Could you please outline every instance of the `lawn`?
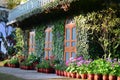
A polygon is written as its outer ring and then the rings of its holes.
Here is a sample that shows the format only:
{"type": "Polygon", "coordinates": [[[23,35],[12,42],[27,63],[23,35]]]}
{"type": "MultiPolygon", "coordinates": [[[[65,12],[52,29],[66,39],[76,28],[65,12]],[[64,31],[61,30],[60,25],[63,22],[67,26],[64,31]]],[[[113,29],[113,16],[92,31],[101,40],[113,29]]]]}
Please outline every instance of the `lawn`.
{"type": "Polygon", "coordinates": [[[20,78],[10,75],[2,73],[0,73],[0,80],[26,80],[21,78],[20,78]]]}

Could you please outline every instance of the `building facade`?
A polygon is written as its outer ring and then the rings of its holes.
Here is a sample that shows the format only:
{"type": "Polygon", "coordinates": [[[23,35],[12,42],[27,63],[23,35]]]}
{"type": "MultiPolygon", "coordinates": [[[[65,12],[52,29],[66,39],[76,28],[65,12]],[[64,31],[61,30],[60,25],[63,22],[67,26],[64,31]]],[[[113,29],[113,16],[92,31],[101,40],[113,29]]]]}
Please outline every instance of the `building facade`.
{"type": "Polygon", "coordinates": [[[96,46],[97,43],[91,40],[89,40],[90,37],[88,33],[90,32],[88,24],[91,23],[93,25],[91,21],[90,21],[86,19],[90,19],[90,15],[89,17],[87,17],[90,13],[92,17],[92,14],[97,15],[95,14],[94,13],[95,12],[98,13],[101,9],[103,6],[104,1],[100,1],[98,0],[94,1],[90,1],[91,4],[88,4],[88,2],[86,2],[78,0],[63,0],[65,1],[57,0],[29,0],[29,1],[25,3],[20,5],[14,9],[9,12],[8,21],[7,25],[12,25],[16,27],[20,27],[23,31],[25,36],[26,35],[29,37],[25,37],[24,45],[28,47],[26,49],[28,54],[34,53],[42,58],[43,57],[47,57],[49,58],[54,55],[54,57],[55,55],[58,59],[67,61],[69,58],[79,56],[83,56],[87,59],[88,59],[92,56],[95,58],[104,56],[103,55],[104,51],[100,45],[98,45],[96,46]],[[98,53],[100,54],[95,54],[98,53]],[[97,4],[97,8],[96,6],[97,4]],[[93,13],[92,12],[93,11],[94,11],[93,13]]]}

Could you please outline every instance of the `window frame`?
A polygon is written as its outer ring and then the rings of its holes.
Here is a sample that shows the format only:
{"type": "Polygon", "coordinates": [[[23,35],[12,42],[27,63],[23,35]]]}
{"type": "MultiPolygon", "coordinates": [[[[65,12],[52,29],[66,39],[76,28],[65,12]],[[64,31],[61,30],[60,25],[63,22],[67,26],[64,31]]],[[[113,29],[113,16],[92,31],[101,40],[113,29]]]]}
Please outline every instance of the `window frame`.
{"type": "Polygon", "coordinates": [[[49,34],[52,34],[52,29],[53,28],[49,27],[45,30],[45,44],[44,51],[45,51],[44,55],[46,55],[43,57],[47,58],[45,57],[50,58],[51,55],[50,56],[49,53],[50,51],[50,54],[52,54],[52,36],[49,34]],[[46,32],[48,34],[47,37],[48,40],[46,42],[46,32]],[[51,44],[51,48],[50,46],[51,44]],[[46,46],[47,46],[47,47],[46,48],[46,46]]]}
{"type": "Polygon", "coordinates": [[[29,54],[36,52],[35,51],[35,31],[31,31],[30,33],[29,31],[29,54]]]}
{"type": "MultiPolygon", "coordinates": [[[[77,52],[76,43],[75,46],[72,46],[72,42],[78,43],[77,42],[77,38],[73,40],[72,38],[73,36],[72,37],[73,33],[73,30],[72,32],[73,28],[76,28],[76,24],[73,22],[68,22],[70,23],[66,23],[65,26],[65,34],[64,38],[65,36],[64,43],[64,59],[66,62],[66,53],[69,53],[69,58],[72,57],[72,53],[75,53],[76,56],[77,52]],[[70,29],[70,39],[68,40],[67,41],[66,32],[67,29],[70,29]],[[69,42],[69,46],[66,46],[66,43],[69,42]]],[[[75,30],[76,32],[76,29],[75,30]]]]}

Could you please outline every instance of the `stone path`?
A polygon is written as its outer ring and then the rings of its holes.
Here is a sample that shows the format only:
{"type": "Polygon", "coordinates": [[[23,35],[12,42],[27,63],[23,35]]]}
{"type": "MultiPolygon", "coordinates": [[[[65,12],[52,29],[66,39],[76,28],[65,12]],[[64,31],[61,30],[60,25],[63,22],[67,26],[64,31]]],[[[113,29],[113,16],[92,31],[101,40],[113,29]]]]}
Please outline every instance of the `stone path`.
{"type": "Polygon", "coordinates": [[[0,67],[0,72],[3,73],[4,73],[16,76],[17,77],[18,77],[28,80],[45,80],[50,79],[50,80],[55,78],[57,80],[58,79],[59,80],[63,80],[61,78],[65,79],[64,78],[66,77],[58,76],[55,74],[49,74],[39,73],[35,70],[22,70],[19,68],[14,68],[4,67],[0,67]]]}

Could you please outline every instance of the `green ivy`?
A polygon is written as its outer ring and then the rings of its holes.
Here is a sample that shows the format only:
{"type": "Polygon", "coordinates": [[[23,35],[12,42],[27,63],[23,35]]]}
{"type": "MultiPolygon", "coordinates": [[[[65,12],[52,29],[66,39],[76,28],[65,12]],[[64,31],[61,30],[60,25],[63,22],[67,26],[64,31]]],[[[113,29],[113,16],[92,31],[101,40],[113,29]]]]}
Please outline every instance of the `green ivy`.
{"type": "Polygon", "coordinates": [[[41,26],[36,26],[35,33],[35,40],[36,46],[35,50],[37,54],[38,57],[43,58],[44,54],[44,50],[45,40],[45,25],[39,25],[41,26]]]}
{"type": "Polygon", "coordinates": [[[87,35],[88,29],[85,23],[86,23],[86,19],[85,19],[84,15],[79,15],[81,16],[77,16],[74,18],[76,23],[76,27],[77,39],[77,56],[82,56],[86,59],[89,59],[90,57],[88,51],[89,46],[88,45],[88,36],[87,35]]]}
{"type": "Polygon", "coordinates": [[[29,46],[28,39],[29,41],[29,30],[25,30],[23,33],[24,37],[23,35],[24,43],[23,55],[24,53],[26,58],[28,56],[29,46]]]}
{"type": "Polygon", "coordinates": [[[56,59],[63,60],[64,48],[64,21],[66,20],[59,20],[55,22],[53,22],[54,27],[52,28],[53,38],[53,46],[52,51],[53,55],[54,55],[58,58],[56,59]]]}
{"type": "Polygon", "coordinates": [[[22,52],[24,44],[23,36],[23,32],[20,28],[16,28],[15,33],[15,37],[16,43],[14,47],[16,49],[16,53],[19,52],[23,53],[22,52]]]}

